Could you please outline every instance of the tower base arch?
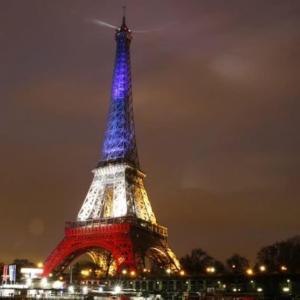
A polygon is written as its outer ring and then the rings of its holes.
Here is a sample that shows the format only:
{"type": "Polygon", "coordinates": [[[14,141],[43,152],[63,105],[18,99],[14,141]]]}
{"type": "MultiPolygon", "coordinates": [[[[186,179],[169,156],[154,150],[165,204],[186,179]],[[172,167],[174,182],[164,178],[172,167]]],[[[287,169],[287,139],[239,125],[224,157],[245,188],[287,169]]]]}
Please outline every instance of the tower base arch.
{"type": "Polygon", "coordinates": [[[146,266],[145,262],[150,252],[151,254],[151,260],[159,265],[159,267],[169,269],[174,271],[178,271],[180,267],[176,257],[172,256],[172,252],[168,246],[167,239],[167,229],[156,224],[152,224],[135,218],[126,217],[124,218],[116,218],[109,220],[78,222],[70,222],[66,223],[65,232],[65,236],[48,257],[45,262],[43,275],[47,276],[51,273],[61,274],[71,263],[75,259],[84,253],[86,253],[92,249],[99,248],[103,249],[111,253],[116,264],[117,273],[121,273],[124,269],[128,271],[142,272],[146,266]],[[155,257],[161,257],[161,259],[155,259],[155,257]]]}

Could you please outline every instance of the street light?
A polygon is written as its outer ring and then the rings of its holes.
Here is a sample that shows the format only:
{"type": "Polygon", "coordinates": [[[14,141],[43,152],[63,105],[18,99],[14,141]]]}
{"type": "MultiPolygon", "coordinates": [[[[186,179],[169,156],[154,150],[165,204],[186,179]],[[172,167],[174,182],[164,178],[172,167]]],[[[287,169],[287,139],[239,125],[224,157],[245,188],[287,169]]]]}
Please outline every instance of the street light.
{"type": "Polygon", "coordinates": [[[63,287],[63,282],[58,280],[57,279],[54,283],[53,281],[52,287],[55,289],[62,289],[63,287]]]}
{"type": "Polygon", "coordinates": [[[85,276],[89,276],[90,273],[88,269],[85,269],[81,270],[81,275],[87,277],[85,276]]]}
{"type": "Polygon", "coordinates": [[[290,288],[286,286],[287,287],[283,287],[282,290],[282,291],[286,293],[290,292],[290,288]]]}
{"type": "Polygon", "coordinates": [[[266,270],[266,266],[265,265],[261,265],[259,268],[259,269],[261,272],[265,272],[266,270]]]}
{"type": "Polygon", "coordinates": [[[216,271],[215,267],[211,266],[209,267],[207,267],[206,270],[207,273],[215,273],[216,271]]]}
{"type": "Polygon", "coordinates": [[[280,267],[281,271],[286,272],[287,271],[287,267],[284,265],[283,265],[280,267]]]}
{"type": "Polygon", "coordinates": [[[252,269],[250,268],[246,270],[246,274],[250,276],[252,276],[254,273],[252,269]]]}
{"type": "Polygon", "coordinates": [[[122,287],[118,285],[114,287],[114,291],[116,294],[120,294],[122,290],[121,288],[122,287]]]}

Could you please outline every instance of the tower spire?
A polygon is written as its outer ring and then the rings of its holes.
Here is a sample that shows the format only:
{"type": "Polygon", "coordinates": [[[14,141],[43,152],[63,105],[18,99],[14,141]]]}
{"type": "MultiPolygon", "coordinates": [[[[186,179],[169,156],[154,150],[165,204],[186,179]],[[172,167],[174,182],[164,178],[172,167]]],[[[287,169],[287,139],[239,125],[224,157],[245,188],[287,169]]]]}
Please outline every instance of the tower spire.
{"type": "Polygon", "coordinates": [[[123,14],[122,19],[122,27],[126,27],[126,5],[125,5],[123,6],[122,7],[123,14]]]}
{"type": "Polygon", "coordinates": [[[101,164],[120,162],[126,162],[139,169],[139,164],[136,143],[134,121],[132,99],[132,84],[131,77],[130,54],[130,43],[132,38],[131,33],[126,24],[125,15],[125,8],[123,8],[123,18],[121,27],[116,32],[116,54],[113,74],[111,95],[110,108],[105,136],[103,144],[101,164]]]}
{"type": "Polygon", "coordinates": [[[123,11],[122,20],[121,26],[119,30],[120,31],[125,31],[125,32],[129,31],[129,30],[126,24],[126,6],[122,6],[122,13],[123,11]]]}

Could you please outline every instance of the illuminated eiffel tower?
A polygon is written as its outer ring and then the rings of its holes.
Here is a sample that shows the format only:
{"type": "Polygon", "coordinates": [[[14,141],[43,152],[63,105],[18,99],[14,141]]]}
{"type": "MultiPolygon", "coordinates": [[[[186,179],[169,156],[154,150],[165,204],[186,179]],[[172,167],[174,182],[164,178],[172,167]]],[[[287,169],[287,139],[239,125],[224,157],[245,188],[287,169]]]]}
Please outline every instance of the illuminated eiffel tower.
{"type": "Polygon", "coordinates": [[[47,276],[51,272],[61,273],[76,258],[85,253],[98,249],[102,249],[110,253],[114,260],[117,272],[125,272],[129,271],[140,272],[146,268],[154,270],[167,269],[174,271],[178,271],[180,267],[177,259],[168,246],[167,239],[167,228],[158,225],[144,186],[145,175],[141,172],[139,162],[136,143],[132,98],[132,88],[130,58],[130,44],[133,36],[123,17],[122,26],[116,30],[116,53],[113,77],[110,108],[103,146],[101,160],[93,171],[94,178],[75,222],[67,222],[63,239],[48,257],[44,265],[44,275],[47,276]]]}

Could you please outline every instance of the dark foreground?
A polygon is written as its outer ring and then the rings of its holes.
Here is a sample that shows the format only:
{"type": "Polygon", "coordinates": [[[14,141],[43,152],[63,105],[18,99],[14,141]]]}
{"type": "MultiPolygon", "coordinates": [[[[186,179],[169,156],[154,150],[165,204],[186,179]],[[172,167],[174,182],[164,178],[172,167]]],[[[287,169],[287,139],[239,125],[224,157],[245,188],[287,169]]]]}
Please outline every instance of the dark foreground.
{"type": "Polygon", "coordinates": [[[237,275],[194,277],[168,277],[154,278],[152,277],[131,279],[117,278],[99,281],[88,280],[84,284],[78,285],[64,285],[64,287],[59,289],[55,289],[51,287],[50,282],[48,288],[40,288],[37,283],[30,287],[25,288],[8,286],[2,286],[0,292],[0,299],[93,299],[97,300],[108,299],[197,299],[224,300],[243,300],[266,299],[278,300],[283,299],[300,299],[300,275],[296,274],[277,274],[267,275],[255,276],[235,276],[237,275]]]}

